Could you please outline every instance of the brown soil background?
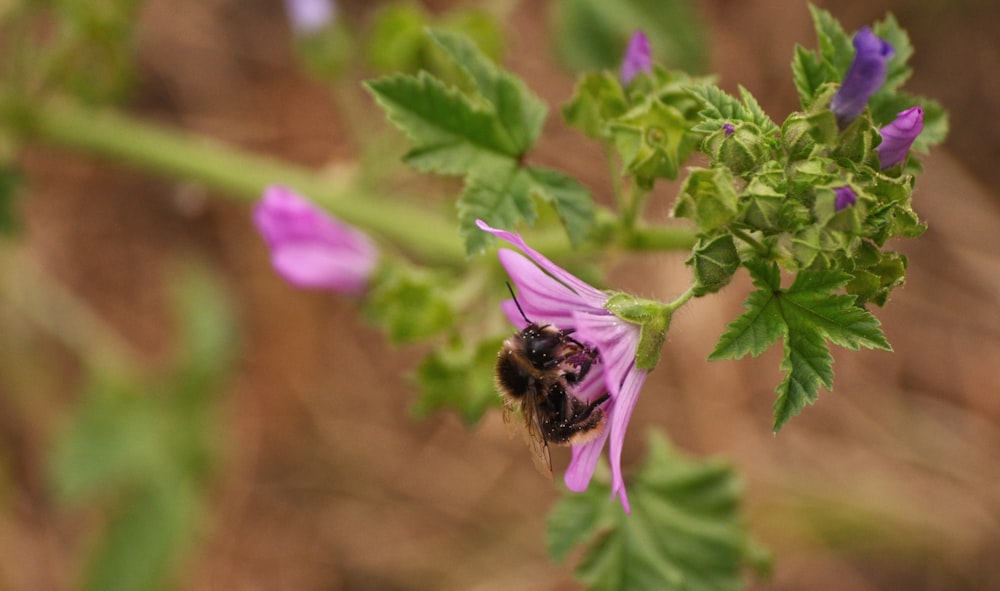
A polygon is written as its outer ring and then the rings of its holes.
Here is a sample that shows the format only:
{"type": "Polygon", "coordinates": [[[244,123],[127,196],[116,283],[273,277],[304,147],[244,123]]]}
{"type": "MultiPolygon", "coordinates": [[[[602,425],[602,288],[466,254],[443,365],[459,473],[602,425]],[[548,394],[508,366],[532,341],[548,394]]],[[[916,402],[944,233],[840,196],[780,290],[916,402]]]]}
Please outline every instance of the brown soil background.
{"type": "MultiPolygon", "coordinates": [[[[568,566],[549,563],[543,546],[544,515],[559,493],[535,474],[519,442],[510,440],[495,413],[472,431],[449,413],[413,422],[406,376],[421,351],[388,347],[380,333],[358,318],[358,304],[342,297],[294,291],[273,275],[245,205],[205,196],[195,189],[52,147],[36,146],[23,158],[30,176],[23,205],[26,251],[153,363],[172,343],[163,284],[173,260],[207,256],[233,289],[244,340],[219,429],[227,449],[212,488],[210,518],[179,579],[178,588],[261,590],[575,589],[568,566]]],[[[719,296],[692,303],[676,318],[662,362],[643,391],[626,448],[626,465],[642,456],[642,432],[662,426],[681,449],[699,456],[727,457],[744,477],[747,524],[777,556],[772,579],[752,583],[753,589],[865,591],[876,589],[1000,589],[1000,312],[1000,220],[996,158],[1000,153],[1000,6],[984,0],[885,1],[826,3],[850,31],[893,10],[918,48],[909,90],[937,98],[952,112],[950,141],[925,160],[914,204],[931,229],[922,239],[897,246],[912,257],[908,281],[884,310],[876,310],[896,353],[836,353],[837,386],[774,437],[769,428],[778,357],[708,365],[705,359],[725,323],[737,314],[747,286],[740,281],[719,296]]],[[[140,81],[133,109],[145,116],[314,167],[350,160],[358,147],[344,140],[345,123],[323,87],[296,69],[280,3],[261,0],[149,0],[138,24],[140,81]]],[[[74,409],[79,373],[68,351],[37,337],[2,356],[32,362],[39,346],[64,369],[41,368],[30,392],[0,392],[0,424],[6,480],[0,510],[0,589],[53,590],[71,587],[90,523],[59,510],[46,490],[43,468],[52,435],[74,409]]],[[[712,0],[698,4],[710,25],[713,67],[727,90],[745,84],[776,119],[796,106],[788,67],[794,42],[815,46],[805,2],[712,0]]],[[[569,98],[574,80],[556,67],[547,45],[548,3],[524,1],[510,13],[508,64],[554,107],[569,98]]],[[[533,159],[574,172],[601,196],[609,193],[597,152],[554,116],[533,159]]],[[[687,278],[680,254],[620,260],[610,271],[615,285],[664,298],[680,291],[687,278]]],[[[355,1],[345,7],[361,19],[374,5],[355,1]]],[[[662,215],[671,203],[666,190],[649,212],[662,215]]]]}

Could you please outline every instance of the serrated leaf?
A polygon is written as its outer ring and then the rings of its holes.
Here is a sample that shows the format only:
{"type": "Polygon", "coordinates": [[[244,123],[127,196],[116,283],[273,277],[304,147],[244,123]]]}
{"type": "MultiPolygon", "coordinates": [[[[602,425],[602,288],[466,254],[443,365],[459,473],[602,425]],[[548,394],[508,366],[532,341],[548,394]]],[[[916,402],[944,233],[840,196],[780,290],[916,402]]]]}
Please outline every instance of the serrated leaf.
{"type": "Polygon", "coordinates": [[[811,13],[818,41],[820,60],[828,72],[828,81],[840,81],[846,73],[853,59],[855,52],[852,41],[852,37],[845,32],[837,19],[829,12],[810,4],[809,8],[811,13]]]}
{"type": "Polygon", "coordinates": [[[525,169],[532,182],[531,190],[553,205],[565,228],[571,243],[575,248],[581,244],[593,228],[595,221],[594,199],[588,190],[572,178],[559,171],[535,167],[525,169]]]}
{"type": "Polygon", "coordinates": [[[697,462],[684,457],[672,448],[662,436],[651,432],[647,458],[630,483],[631,514],[625,514],[617,503],[608,503],[610,489],[606,484],[592,481],[587,491],[579,494],[569,493],[555,507],[549,517],[548,548],[555,559],[562,560],[574,545],[585,544],[584,554],[574,573],[589,589],[643,591],[729,591],[743,588],[742,571],[751,562],[751,543],[739,515],[740,486],[731,468],[716,461],[697,462]]]}
{"type": "Polygon", "coordinates": [[[517,158],[521,151],[501,125],[497,115],[487,106],[475,104],[469,98],[422,71],[417,77],[397,75],[367,81],[365,85],[386,112],[389,119],[413,141],[415,147],[405,156],[408,163],[423,171],[454,175],[466,175],[478,170],[492,168],[517,158]]]}
{"type": "Polygon", "coordinates": [[[890,94],[903,85],[912,73],[912,68],[908,66],[908,62],[914,51],[907,32],[899,26],[898,22],[892,14],[888,14],[885,19],[874,24],[872,28],[875,35],[891,44],[894,52],[887,65],[887,73],[886,80],[878,92],[884,94],[890,94]]]}
{"type": "Polygon", "coordinates": [[[852,276],[838,271],[800,271],[790,287],[782,290],[777,265],[758,263],[747,263],[756,288],[744,302],[745,312],[728,326],[709,358],[713,360],[744,357],[747,353],[757,356],[782,336],[784,343],[784,356],[780,368],[787,374],[777,389],[774,429],[778,429],[808,403],[815,401],[820,385],[832,389],[832,358],[827,349],[826,340],[855,351],[864,346],[871,349],[892,350],[881,331],[879,321],[867,311],[855,305],[855,296],[832,293],[846,286],[852,276]]]}
{"type": "Polygon", "coordinates": [[[817,55],[813,52],[800,45],[796,45],[792,64],[793,80],[799,95],[801,108],[806,109],[813,103],[821,86],[828,81],[826,71],[817,55]]]}
{"type": "Polygon", "coordinates": [[[527,88],[521,80],[498,68],[466,36],[440,30],[430,32],[431,37],[472,80],[483,99],[493,107],[501,127],[508,136],[516,154],[522,154],[530,148],[540,132],[547,113],[547,105],[527,88]]]}
{"type": "Polygon", "coordinates": [[[510,166],[503,170],[498,169],[494,173],[467,179],[466,186],[457,203],[459,223],[459,232],[465,240],[466,253],[472,254],[480,252],[493,241],[492,236],[480,230],[476,225],[476,220],[481,219],[494,228],[514,228],[522,221],[532,224],[537,216],[535,204],[531,198],[533,182],[523,169],[510,166]]]}
{"type": "Polygon", "coordinates": [[[691,86],[688,91],[698,100],[702,107],[699,115],[706,119],[722,122],[728,122],[743,121],[754,124],[765,134],[771,134],[778,131],[778,127],[762,109],[753,96],[741,85],[740,90],[742,101],[728,94],[714,85],[691,86]]]}
{"type": "Polygon", "coordinates": [[[415,400],[411,409],[415,416],[422,418],[441,410],[455,410],[467,424],[476,424],[488,408],[501,406],[501,398],[495,388],[493,378],[497,355],[504,337],[498,337],[480,342],[474,348],[459,340],[433,351],[423,360],[417,369],[414,377],[420,396],[415,400]]]}

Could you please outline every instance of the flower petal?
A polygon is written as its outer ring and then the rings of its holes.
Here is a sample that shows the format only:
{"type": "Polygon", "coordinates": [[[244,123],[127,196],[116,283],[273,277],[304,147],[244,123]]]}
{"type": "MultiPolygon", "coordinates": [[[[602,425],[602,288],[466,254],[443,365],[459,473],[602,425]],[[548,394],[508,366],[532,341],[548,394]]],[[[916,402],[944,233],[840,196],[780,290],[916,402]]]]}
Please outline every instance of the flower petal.
{"type": "Polygon", "coordinates": [[[365,234],[330,215],[289,189],[279,186],[270,186],[265,191],[262,198],[253,208],[253,221],[271,252],[272,263],[278,273],[296,286],[320,288],[349,292],[361,291],[376,266],[378,258],[378,249],[365,234]]]}
{"type": "Polygon", "coordinates": [[[634,368],[627,373],[618,396],[614,400],[613,408],[609,409],[608,427],[611,437],[609,448],[609,456],[612,474],[612,498],[618,496],[626,512],[630,512],[630,507],[621,470],[621,455],[627,428],[641,389],[647,376],[647,371],[634,368]]]}
{"type": "Polygon", "coordinates": [[[627,46],[624,58],[621,64],[620,77],[622,84],[627,84],[640,73],[644,72],[648,73],[652,71],[652,64],[651,49],[649,40],[642,30],[636,30],[631,37],[627,46]]]}
{"type": "Polygon", "coordinates": [[[581,297],[588,306],[601,309],[609,297],[605,293],[589,285],[563,269],[538,252],[528,246],[518,234],[493,228],[481,220],[475,221],[479,228],[516,246],[536,263],[540,267],[557,280],[581,297]]]}
{"type": "Polygon", "coordinates": [[[569,490],[576,492],[582,492],[586,490],[592,478],[609,433],[607,426],[596,438],[582,445],[573,445],[572,450],[572,458],[564,476],[564,482],[569,490]]]}
{"type": "Polygon", "coordinates": [[[578,338],[595,345],[599,350],[606,377],[606,387],[614,398],[618,395],[627,373],[634,365],[640,334],[640,328],[608,313],[602,315],[583,311],[574,311],[573,316],[578,338]]]}

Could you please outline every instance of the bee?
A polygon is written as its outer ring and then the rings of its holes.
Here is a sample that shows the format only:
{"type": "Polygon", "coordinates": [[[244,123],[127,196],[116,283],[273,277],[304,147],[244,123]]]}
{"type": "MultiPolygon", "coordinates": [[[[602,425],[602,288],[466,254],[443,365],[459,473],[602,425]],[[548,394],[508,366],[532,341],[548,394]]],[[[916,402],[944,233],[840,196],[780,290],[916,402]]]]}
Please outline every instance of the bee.
{"type": "Polygon", "coordinates": [[[542,474],[551,477],[552,470],[549,444],[568,445],[583,443],[599,434],[606,420],[606,414],[599,406],[610,398],[608,392],[588,403],[574,396],[574,387],[586,377],[593,365],[599,361],[597,350],[587,346],[572,337],[573,329],[560,329],[552,325],[532,322],[525,316],[509,284],[507,284],[517,308],[528,325],[522,330],[504,341],[497,360],[495,375],[497,385],[504,398],[504,422],[511,425],[517,413],[524,422],[526,438],[535,465],[542,474]]]}

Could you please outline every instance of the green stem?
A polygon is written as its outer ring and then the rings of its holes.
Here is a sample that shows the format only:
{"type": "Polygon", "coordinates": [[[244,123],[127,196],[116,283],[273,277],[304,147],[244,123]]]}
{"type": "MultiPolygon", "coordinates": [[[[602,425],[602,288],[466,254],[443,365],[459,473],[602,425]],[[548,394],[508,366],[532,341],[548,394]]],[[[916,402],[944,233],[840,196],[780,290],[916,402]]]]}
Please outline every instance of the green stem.
{"type": "Polygon", "coordinates": [[[683,305],[693,297],[695,293],[696,285],[692,284],[687,290],[671,302],[665,305],[671,314],[683,305]]]}
{"type": "Polygon", "coordinates": [[[30,104],[24,103],[0,105],[0,116],[5,127],[28,139],[35,139],[80,150],[137,166],[168,177],[188,179],[228,195],[249,201],[257,200],[266,186],[273,184],[286,185],[308,196],[342,219],[379,235],[398,245],[401,249],[426,262],[457,266],[465,263],[465,255],[453,226],[423,207],[401,201],[385,202],[351,182],[350,175],[334,178],[325,178],[310,169],[286,163],[273,158],[244,151],[220,141],[191,135],[108,111],[95,111],[64,101],[45,101],[30,104]]]}
{"type": "Polygon", "coordinates": [[[646,251],[679,250],[687,250],[693,247],[697,240],[696,234],[691,228],[685,227],[663,226],[638,227],[628,231],[622,238],[622,245],[629,250],[646,251]]]}

